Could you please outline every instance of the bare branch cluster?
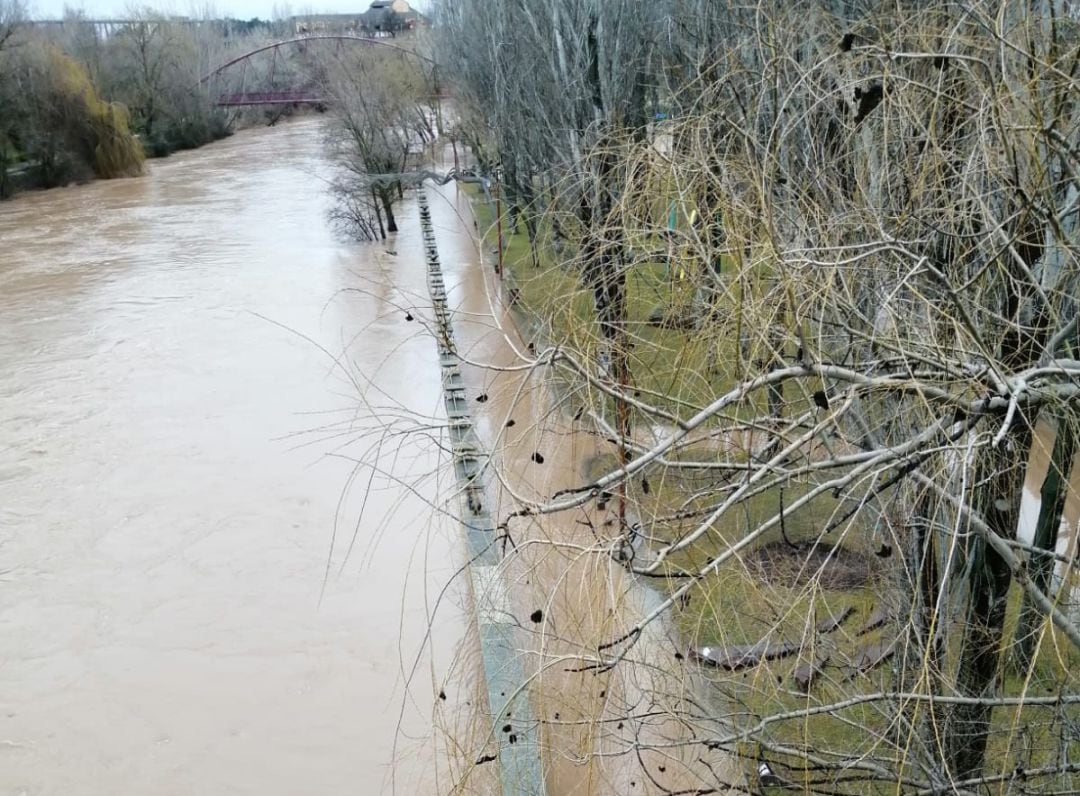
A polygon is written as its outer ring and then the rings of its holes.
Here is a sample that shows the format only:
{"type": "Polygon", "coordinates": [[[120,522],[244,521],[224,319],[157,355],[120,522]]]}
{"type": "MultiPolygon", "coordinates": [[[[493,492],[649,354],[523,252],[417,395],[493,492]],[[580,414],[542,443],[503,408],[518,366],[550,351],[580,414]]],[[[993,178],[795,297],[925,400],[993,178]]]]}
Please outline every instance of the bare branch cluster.
{"type": "MultiPolygon", "coordinates": [[[[515,277],[537,330],[532,365],[574,411],[576,429],[609,444],[603,467],[556,495],[518,495],[508,523],[565,515],[622,499],[628,506],[614,525],[593,524],[596,551],[613,552],[634,576],[664,585],[659,601],[618,633],[598,639],[584,664],[613,672],[631,657],[652,624],[672,617],[694,650],[710,649],[731,732],[693,737],[754,761],[768,755],[789,782],[814,792],[1060,792],[1075,789],[1079,627],[1074,609],[1076,494],[1069,485],[1080,424],[1077,302],[1080,246],[1080,30],[1075,6],[1062,0],[938,3],[763,2],[744,6],[692,0],[667,3],[463,0],[439,6],[443,59],[454,80],[461,130],[482,173],[501,181],[527,232],[529,255],[515,277]],[[816,630],[831,604],[851,606],[864,630],[816,630]]],[[[674,720],[693,723],[692,711],[670,694],[662,701],[674,720]]]]}

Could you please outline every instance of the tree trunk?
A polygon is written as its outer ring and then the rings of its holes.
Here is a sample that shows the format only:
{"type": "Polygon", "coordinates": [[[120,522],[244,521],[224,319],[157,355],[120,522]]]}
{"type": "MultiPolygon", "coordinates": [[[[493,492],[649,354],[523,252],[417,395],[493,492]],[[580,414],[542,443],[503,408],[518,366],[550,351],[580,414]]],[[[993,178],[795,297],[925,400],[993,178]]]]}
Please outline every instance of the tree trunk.
{"type": "Polygon", "coordinates": [[[386,231],[384,227],[383,217],[380,207],[380,202],[377,193],[372,189],[372,205],[374,209],[378,223],[379,235],[382,240],[386,240],[386,231]]]}
{"type": "MultiPolygon", "coordinates": [[[[956,691],[958,695],[979,699],[993,696],[997,688],[1003,631],[1011,573],[1007,564],[984,540],[978,538],[972,546],[973,561],[970,574],[968,620],[961,648],[957,674],[956,691]]],[[[1014,428],[997,447],[987,447],[977,457],[974,506],[991,531],[1006,539],[1014,538],[1017,523],[1023,480],[1021,461],[1026,461],[1026,454],[1030,447],[1031,431],[1026,419],[1018,418],[1019,428],[1014,428]]],[[[959,704],[951,712],[946,737],[946,760],[953,778],[964,779],[980,776],[983,767],[993,708],[982,704],[959,704]]]]}
{"type": "MultiPolygon", "coordinates": [[[[903,645],[896,686],[899,691],[924,690],[931,694],[942,693],[945,686],[941,674],[945,653],[941,625],[943,618],[939,613],[938,597],[942,583],[935,523],[935,502],[932,491],[924,490],[915,501],[908,526],[911,538],[907,568],[914,579],[911,601],[911,621],[907,624],[906,635],[907,643],[903,645]]],[[[909,727],[917,728],[925,749],[935,749],[942,734],[942,724],[947,715],[931,701],[927,704],[909,704],[904,711],[908,722],[896,724],[896,742],[901,745],[907,742],[903,736],[909,727]]],[[[947,772],[936,758],[932,769],[927,764],[927,772],[934,783],[947,781],[947,772]]]]}
{"type": "MultiPolygon", "coordinates": [[[[1059,529],[1066,496],[1069,472],[1075,453],[1075,432],[1065,417],[1058,420],[1055,440],[1046,476],[1041,488],[1041,503],[1034,533],[1033,546],[1041,550],[1053,552],[1056,547],[1059,529]]],[[[1029,595],[1025,593],[1015,640],[1016,667],[1021,673],[1026,671],[1032,666],[1037,632],[1043,615],[1029,595]]],[[[1031,553],[1030,568],[1034,585],[1047,594],[1053,569],[1054,559],[1049,553],[1031,553]]]]}
{"type": "Polygon", "coordinates": [[[392,207],[392,199],[390,195],[390,190],[380,191],[380,197],[385,215],[386,219],[386,227],[388,232],[395,234],[398,230],[392,207]]]}
{"type": "MultiPolygon", "coordinates": [[[[586,244],[586,279],[593,291],[595,308],[602,338],[609,354],[610,372],[607,376],[617,385],[620,393],[625,393],[629,387],[630,373],[625,331],[626,309],[626,282],[625,271],[621,266],[621,258],[609,249],[605,243],[600,243],[601,236],[592,235],[586,244]]],[[[631,457],[627,443],[631,432],[631,424],[629,406],[623,397],[615,397],[616,428],[619,435],[620,465],[626,466],[631,457]]],[[[620,531],[626,528],[626,483],[624,479],[619,485],[619,507],[620,531]]]]}
{"type": "Polygon", "coordinates": [[[537,229],[536,219],[531,211],[525,214],[525,224],[529,242],[530,252],[533,268],[539,268],[537,229]]]}
{"type": "Polygon", "coordinates": [[[917,501],[910,524],[913,532],[913,552],[912,571],[917,573],[912,628],[915,650],[920,657],[925,656],[929,667],[934,671],[939,671],[944,656],[944,652],[937,601],[941,583],[941,577],[938,566],[939,560],[934,523],[934,511],[936,504],[929,491],[924,491],[917,501]]]}

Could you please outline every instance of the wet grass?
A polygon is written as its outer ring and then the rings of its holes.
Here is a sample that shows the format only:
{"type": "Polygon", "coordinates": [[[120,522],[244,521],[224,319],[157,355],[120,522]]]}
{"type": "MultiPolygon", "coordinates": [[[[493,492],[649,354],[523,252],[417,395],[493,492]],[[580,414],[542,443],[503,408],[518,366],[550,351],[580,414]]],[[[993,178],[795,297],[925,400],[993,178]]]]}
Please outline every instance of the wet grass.
{"type": "MultiPolygon", "coordinates": [[[[850,506],[826,492],[767,532],[739,558],[700,578],[688,597],[674,607],[674,621],[688,647],[752,644],[762,640],[800,640],[803,646],[799,654],[733,672],[714,670],[714,682],[744,728],[770,715],[835,703],[859,693],[888,692],[901,684],[902,665],[898,657],[867,672],[856,672],[850,664],[862,649],[903,635],[897,621],[860,633],[876,610],[891,600],[902,615],[898,586],[889,582],[881,544],[886,537],[856,520],[822,534],[850,506]],[[837,547],[879,565],[867,583],[832,589],[795,563],[772,578],[753,565],[755,553],[766,547],[805,546],[812,543],[837,547]],[[829,661],[808,694],[796,688],[794,670],[827,653],[829,661]],[[819,619],[849,607],[854,611],[838,631],[825,635],[813,631],[819,619]]],[[[641,262],[627,272],[628,332],[633,344],[631,356],[632,386],[643,398],[683,417],[727,390],[747,372],[728,325],[718,324],[707,334],[685,329],[658,328],[649,318],[692,313],[694,293],[689,280],[679,280],[663,262],[641,262]]],[[[596,360],[600,349],[592,298],[573,267],[559,263],[546,245],[535,262],[526,234],[513,232],[507,215],[504,219],[504,276],[516,296],[515,311],[537,345],[556,344],[596,360]]],[[[886,702],[871,702],[768,726],[760,735],[765,741],[835,762],[873,756],[892,758],[895,770],[920,776],[910,765],[931,709],[925,703],[911,704],[902,723],[886,702]]],[[[1080,719],[1075,708],[1016,707],[994,710],[986,773],[1005,773],[1049,764],[1064,755],[1075,757],[1080,737],[1080,719]]],[[[710,476],[659,467],[630,481],[628,499],[653,547],[677,540],[691,524],[660,519],[701,504],[695,497],[710,476]]],[[[667,574],[695,573],[780,509],[781,498],[791,503],[816,484],[799,483],[753,496],[733,507],[703,536],[667,561],[667,574]]],[[[1003,670],[1000,690],[1008,696],[1048,696],[1075,684],[1073,672],[1080,672],[1080,655],[1048,624],[1038,657],[1029,677],[1003,670]]],[[[897,787],[861,779],[823,784],[812,770],[783,769],[783,774],[796,789],[860,793],[894,793],[897,787]]],[[[947,634],[943,677],[949,679],[959,653],[963,630],[958,625],[947,634]]],[[[481,199],[473,205],[489,251],[495,248],[492,211],[481,199]]],[[[1004,639],[1012,639],[1021,603],[1018,587],[1010,595],[1004,639]]],[[[588,463],[586,479],[614,469],[618,460],[611,454],[588,463]]],[[[696,459],[720,458],[718,450],[703,447],[679,455],[696,459]]],[[[807,396],[787,396],[787,410],[795,413],[810,404],[807,396]]],[[[764,756],[762,746],[746,743],[740,749],[749,762],[764,756]]],[[[572,402],[598,404],[597,396],[578,396],[572,402]]],[[[765,407],[749,405],[737,412],[762,412],[765,407]]],[[[933,716],[940,722],[948,711],[939,706],[933,716]]]]}
{"type": "MultiPolygon", "coordinates": [[[[745,370],[730,335],[720,333],[722,328],[711,322],[700,329],[661,328],[654,321],[660,317],[686,320],[703,309],[695,304],[693,281],[684,273],[679,279],[680,266],[644,259],[629,266],[626,273],[627,307],[626,326],[632,387],[638,395],[665,410],[688,416],[732,387],[745,370]]],[[[505,280],[517,299],[515,305],[536,337],[548,344],[562,346],[597,364],[604,344],[596,321],[592,294],[583,283],[569,253],[558,256],[549,244],[550,232],[542,223],[539,230],[540,243],[535,261],[523,223],[516,233],[505,208],[503,218],[505,280]]],[[[484,232],[485,252],[494,261],[497,244],[493,210],[476,190],[472,192],[473,205],[479,228],[484,232]]],[[[655,241],[641,241],[642,248],[653,251],[663,247],[655,241]]]]}

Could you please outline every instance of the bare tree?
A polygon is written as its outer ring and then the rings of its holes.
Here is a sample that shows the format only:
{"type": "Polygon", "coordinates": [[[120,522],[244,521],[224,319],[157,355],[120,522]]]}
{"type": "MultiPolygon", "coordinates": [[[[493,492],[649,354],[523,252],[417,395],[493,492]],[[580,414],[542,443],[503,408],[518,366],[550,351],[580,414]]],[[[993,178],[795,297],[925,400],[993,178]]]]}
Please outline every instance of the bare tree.
{"type": "Polygon", "coordinates": [[[200,79],[210,63],[223,53],[224,30],[204,25],[197,28],[147,9],[131,8],[127,23],[104,44],[102,84],[109,97],[122,102],[132,111],[133,123],[142,136],[151,155],[164,155],[175,150],[197,146],[229,133],[228,124],[223,112],[215,108],[200,84],[200,79]]]}
{"type": "Polygon", "coordinates": [[[0,49],[4,48],[14,35],[19,26],[23,23],[26,17],[26,11],[25,4],[19,0],[4,0],[0,5],[0,49]]]}
{"type": "MultiPolygon", "coordinates": [[[[582,666],[617,669],[653,623],[670,614],[688,617],[689,644],[719,668],[714,685],[730,706],[730,732],[701,734],[694,742],[757,761],[767,755],[783,778],[810,791],[1047,792],[1074,787],[1071,745],[1080,693],[1069,666],[1080,657],[1080,631],[1069,613],[1075,572],[1054,553],[1075,444],[1077,394],[1078,158],[1080,31],[1069,3],[974,2],[956,6],[765,2],[741,8],[688,0],[646,13],[638,6],[568,2],[473,3],[443,4],[444,49],[462,104],[463,123],[485,168],[514,175],[527,202],[548,182],[558,186],[540,222],[572,239],[569,253],[536,235],[537,259],[555,268],[570,260],[593,302],[591,337],[551,307],[542,325],[556,336],[535,362],[616,450],[611,468],[550,499],[522,499],[511,519],[576,512],[606,494],[626,488],[646,544],[623,562],[639,578],[668,584],[658,605],[615,637],[595,640],[597,651],[582,666]],[[657,268],[689,275],[693,329],[679,337],[651,332],[633,299],[657,288],[657,268]],[[1049,415],[1058,425],[1032,551],[1018,541],[1019,507],[1036,421],[1049,415]],[[839,560],[869,560],[876,589],[827,586],[839,560]],[[830,600],[850,602],[866,631],[844,637],[819,616],[830,600]],[[794,556],[792,579],[783,585],[758,572],[782,536],[794,556]],[[672,108],[667,150],[648,134],[648,106],[672,108]],[[714,371],[665,369],[708,346],[714,371]],[[591,357],[601,343],[613,351],[613,372],[597,374],[591,357]],[[506,46],[522,58],[500,58],[506,46]]],[[[596,550],[622,550],[616,532],[597,529],[596,550]]],[[[692,724],[696,705],[677,717],[692,724]]]]}
{"type": "Polygon", "coordinates": [[[434,135],[424,102],[433,94],[431,73],[422,66],[423,61],[407,53],[365,50],[348,54],[339,54],[326,71],[327,91],[334,97],[336,121],[331,137],[336,159],[348,176],[338,183],[337,193],[349,195],[345,215],[351,218],[374,218],[374,223],[362,223],[357,231],[365,239],[377,228],[381,237],[398,231],[393,205],[403,194],[404,188],[401,177],[418,158],[425,143],[434,135]]]}
{"type": "Polygon", "coordinates": [[[18,87],[14,79],[11,57],[5,50],[9,49],[16,32],[25,17],[25,9],[20,0],[0,0],[0,105],[6,109],[6,113],[0,114],[0,198],[6,197],[10,192],[9,176],[8,172],[18,155],[14,140],[17,124],[16,114],[12,111],[17,107],[18,87]]]}

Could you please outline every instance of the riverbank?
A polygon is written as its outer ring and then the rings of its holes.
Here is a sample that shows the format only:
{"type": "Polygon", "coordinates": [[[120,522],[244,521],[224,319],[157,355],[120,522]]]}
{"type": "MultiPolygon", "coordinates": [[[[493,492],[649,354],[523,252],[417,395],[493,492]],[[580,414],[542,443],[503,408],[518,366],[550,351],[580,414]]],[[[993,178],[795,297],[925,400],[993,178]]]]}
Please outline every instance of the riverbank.
{"type": "MultiPolygon", "coordinates": [[[[196,150],[230,137],[242,131],[268,127],[323,115],[323,111],[289,110],[284,113],[277,109],[269,118],[263,113],[257,118],[249,114],[220,128],[209,139],[185,142],[175,146],[160,145],[149,147],[139,140],[148,162],[163,160],[175,155],[196,150]]],[[[40,165],[24,161],[8,167],[5,178],[0,182],[3,186],[0,196],[0,203],[30,191],[51,190],[55,188],[70,188],[104,179],[87,174],[59,185],[50,185],[42,173],[40,165]]]]}
{"type": "MultiPolygon", "coordinates": [[[[907,654],[908,593],[887,577],[889,562],[905,545],[903,518],[889,517],[875,528],[850,519],[851,504],[826,495],[810,509],[784,515],[817,481],[759,493],[746,502],[746,509],[711,524],[708,536],[667,561],[673,593],[694,576],[697,585],[681,595],[671,614],[691,649],[705,652],[702,662],[715,694],[746,709],[748,716],[796,715],[809,704],[843,704],[855,683],[871,691],[888,692],[907,654]],[[710,560],[742,546],[748,529],[764,523],[779,510],[782,520],[724,567],[699,574],[710,560]]],[[[635,272],[628,273],[628,325],[633,348],[632,387],[647,399],[658,382],[672,399],[664,408],[681,409],[689,416],[704,402],[728,388],[722,380],[699,396],[700,387],[717,374],[699,374],[700,366],[685,369],[686,384],[680,384],[678,370],[687,359],[698,361],[693,329],[657,328],[663,314],[651,308],[677,309],[677,270],[635,261],[635,272]]],[[[598,352],[595,330],[574,327],[595,326],[591,298],[572,269],[532,256],[524,232],[513,232],[508,212],[503,219],[504,293],[513,304],[535,351],[557,342],[576,354],[598,352]]],[[[696,522],[694,495],[706,481],[708,469],[750,459],[751,446],[718,434],[709,445],[686,446],[668,460],[689,466],[658,468],[632,479],[631,500],[635,517],[670,519],[684,512],[696,522]]],[[[770,729],[776,759],[810,745],[838,756],[869,747],[864,727],[886,736],[891,721],[874,706],[853,706],[841,721],[825,712],[770,729]]],[[[1020,699],[1032,683],[1059,681],[1076,656],[1063,650],[1056,630],[1048,627],[1040,656],[1031,674],[1019,675],[1007,667],[1002,676],[1003,692],[1020,699]]],[[[1027,487],[1018,535],[1029,542],[1039,504],[1033,499],[1044,477],[1050,444],[1042,428],[1027,466],[1027,487]]],[[[595,407],[599,401],[579,382],[561,386],[565,419],[595,407]]],[[[1021,711],[999,710],[994,719],[990,749],[1004,754],[1021,711]]],[[[496,223],[488,203],[476,203],[488,262],[497,261],[496,223]]],[[[1080,492],[1068,492],[1058,553],[1068,555],[1080,492]]],[[[645,520],[639,533],[657,547],[683,537],[645,520]]],[[[608,452],[577,480],[579,485],[618,468],[618,457],[608,452]]],[[[1051,733],[1033,734],[1034,759],[1049,765],[1053,748],[1051,733]]],[[[635,453],[641,453],[669,430],[635,427],[635,453]]],[[[1020,593],[1011,594],[1005,614],[1006,637],[1013,635],[1021,609],[1020,593]]],[[[764,746],[748,746],[744,751],[749,774],[756,770],[764,746]]],[[[959,633],[942,643],[947,656],[959,656],[959,633]]],[[[1063,607],[1074,600],[1068,586],[1059,595],[1063,607]]],[[[795,399],[793,415],[806,409],[795,399]]]]}
{"type": "MultiPolygon", "coordinates": [[[[685,699],[702,704],[698,671],[686,662],[679,642],[663,620],[653,624],[616,669],[609,671],[593,670],[599,641],[615,638],[653,607],[597,537],[613,515],[601,500],[574,512],[546,517],[519,517],[502,528],[505,577],[513,584],[511,600],[527,662],[526,672],[532,704],[540,722],[542,758],[550,794],[642,793],[655,786],[674,789],[716,787],[718,774],[734,785],[742,781],[725,752],[702,749],[703,739],[723,728],[725,711],[720,708],[692,729],[672,719],[685,699]]],[[[489,257],[479,257],[478,242],[468,231],[473,219],[470,196],[452,185],[440,189],[432,207],[460,349],[466,362],[462,369],[478,433],[495,458],[495,516],[501,518],[580,481],[588,465],[604,449],[602,443],[574,428],[560,409],[542,371],[530,370],[529,341],[520,337],[489,257]]]]}

